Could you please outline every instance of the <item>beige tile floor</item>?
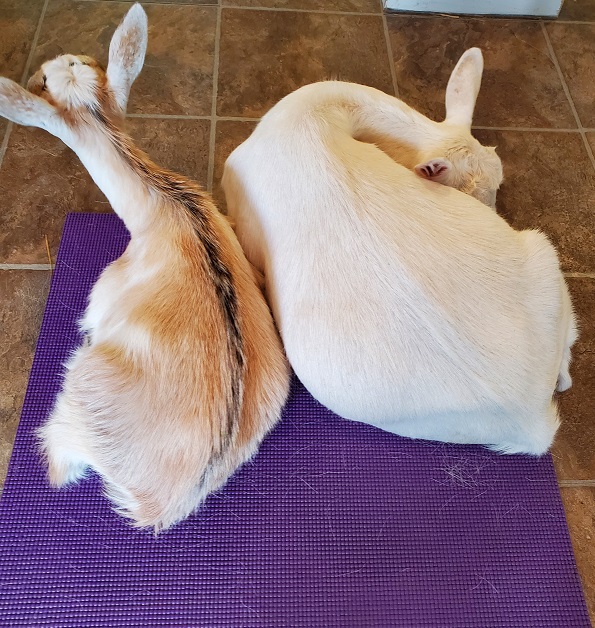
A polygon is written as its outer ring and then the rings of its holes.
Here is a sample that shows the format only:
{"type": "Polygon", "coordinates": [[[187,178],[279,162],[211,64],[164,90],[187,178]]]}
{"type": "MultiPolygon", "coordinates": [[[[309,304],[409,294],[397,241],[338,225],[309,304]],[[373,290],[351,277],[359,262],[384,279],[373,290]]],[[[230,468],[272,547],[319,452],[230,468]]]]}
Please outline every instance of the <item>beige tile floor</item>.
{"type": "MultiPolygon", "coordinates": [[[[220,0],[145,2],[150,24],[150,42],[145,68],[133,88],[128,115],[129,132],[158,162],[199,180],[224,205],[219,183],[226,155],[251,132],[258,117],[280,98],[305,83],[332,77],[365,83],[399,96],[437,120],[444,114],[444,86],[461,51],[476,44],[484,50],[486,67],[475,118],[477,137],[497,147],[505,166],[506,179],[499,196],[498,211],[516,227],[540,227],[558,247],[580,320],[581,332],[573,366],[574,388],[559,398],[564,422],[553,452],[572,538],[591,613],[595,621],[595,162],[595,0],[567,0],[558,21],[464,18],[382,14],[380,0],[220,0]]],[[[51,274],[46,243],[54,260],[65,215],[72,211],[109,212],[110,207],[71,152],[60,142],[38,130],[13,127],[0,120],[0,373],[0,478],[4,477],[16,429],[51,274]]],[[[87,53],[105,61],[111,33],[130,3],[92,0],[0,0],[0,74],[24,83],[41,61],[60,52],[87,53]]]]}

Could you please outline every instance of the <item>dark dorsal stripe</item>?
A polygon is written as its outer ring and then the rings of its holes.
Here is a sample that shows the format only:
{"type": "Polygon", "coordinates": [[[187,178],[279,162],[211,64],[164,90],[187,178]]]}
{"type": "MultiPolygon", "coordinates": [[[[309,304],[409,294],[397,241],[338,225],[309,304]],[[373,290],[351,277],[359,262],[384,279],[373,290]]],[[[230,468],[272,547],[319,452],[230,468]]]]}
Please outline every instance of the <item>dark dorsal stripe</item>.
{"type": "Polygon", "coordinates": [[[219,303],[225,319],[228,350],[232,376],[231,385],[231,398],[228,402],[226,422],[221,427],[220,450],[213,455],[219,456],[228,448],[238,428],[243,399],[243,383],[245,367],[244,343],[241,331],[238,301],[232,275],[222,260],[220,245],[211,225],[205,205],[210,200],[197,184],[181,176],[158,167],[141,151],[135,148],[131,140],[112,124],[110,120],[99,109],[89,108],[90,112],[107,133],[109,138],[122,157],[145,182],[149,186],[183,209],[192,220],[195,235],[204,249],[207,261],[207,270],[215,288],[219,303]]]}

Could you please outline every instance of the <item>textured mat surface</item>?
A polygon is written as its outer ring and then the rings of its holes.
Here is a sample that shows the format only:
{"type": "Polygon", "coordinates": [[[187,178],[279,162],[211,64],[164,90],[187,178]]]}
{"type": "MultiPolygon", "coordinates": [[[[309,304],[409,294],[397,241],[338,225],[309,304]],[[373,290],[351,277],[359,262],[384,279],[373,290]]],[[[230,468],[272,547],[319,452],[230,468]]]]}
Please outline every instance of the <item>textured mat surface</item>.
{"type": "Polygon", "coordinates": [[[77,627],[238,626],[442,627],[555,626],[564,628],[590,626],[550,458],[500,457],[478,447],[462,447],[410,441],[337,418],[314,401],[296,381],[281,424],[265,441],[256,459],[239,471],[220,494],[212,496],[199,512],[159,538],[132,529],[112,512],[95,477],[63,492],[49,489],[35,447],[33,433],[48,414],[60,385],[63,362],[79,341],[76,322],[85,307],[88,291],[104,266],[122,252],[129,238],[115,216],[72,214],[67,220],[0,510],[0,625],[77,627]]]}

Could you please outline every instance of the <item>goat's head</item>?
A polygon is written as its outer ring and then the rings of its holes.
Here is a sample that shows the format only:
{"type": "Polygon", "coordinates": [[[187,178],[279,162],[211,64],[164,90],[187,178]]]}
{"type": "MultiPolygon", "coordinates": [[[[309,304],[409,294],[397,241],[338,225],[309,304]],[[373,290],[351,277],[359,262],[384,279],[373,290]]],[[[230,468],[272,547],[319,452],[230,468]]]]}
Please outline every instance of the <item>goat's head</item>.
{"type": "Polygon", "coordinates": [[[0,78],[0,115],[20,124],[40,127],[65,140],[74,136],[88,125],[120,117],[124,115],[131,86],[142,69],[147,45],[147,20],[145,12],[139,4],[135,4],[128,12],[114,34],[110,46],[107,71],[94,59],[84,56],[65,54],[44,63],[30,79],[26,90],[9,79],[0,78]]]}
{"type": "Polygon", "coordinates": [[[424,178],[456,188],[475,197],[487,205],[495,207],[496,194],[503,178],[502,164],[494,148],[482,146],[471,134],[472,119],[483,71],[483,59],[481,51],[477,48],[471,48],[463,54],[452,73],[447,86],[446,95],[446,118],[443,123],[443,136],[438,145],[430,147],[424,160],[415,167],[415,171],[424,178]]]}

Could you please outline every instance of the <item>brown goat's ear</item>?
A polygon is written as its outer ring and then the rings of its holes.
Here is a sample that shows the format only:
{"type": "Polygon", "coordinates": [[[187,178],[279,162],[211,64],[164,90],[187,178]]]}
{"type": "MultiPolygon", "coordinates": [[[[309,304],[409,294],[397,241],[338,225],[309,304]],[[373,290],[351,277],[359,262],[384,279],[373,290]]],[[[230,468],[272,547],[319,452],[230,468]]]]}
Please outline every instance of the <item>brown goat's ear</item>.
{"type": "Polygon", "coordinates": [[[127,104],[130,88],[142,69],[147,48],[148,34],[147,16],[140,4],[136,2],[128,12],[116,30],[110,43],[107,73],[108,83],[114,94],[118,107],[124,112],[127,104]]]}
{"type": "Polygon", "coordinates": [[[8,78],[0,77],[0,115],[18,124],[43,128],[55,135],[57,129],[52,128],[58,124],[58,119],[55,108],[45,100],[26,90],[16,83],[8,78]]]}
{"type": "Polygon", "coordinates": [[[471,48],[464,52],[451,74],[446,91],[446,122],[471,127],[474,109],[480,87],[483,70],[483,57],[480,48],[471,48]]]}
{"type": "Polygon", "coordinates": [[[449,160],[442,158],[436,158],[417,165],[415,166],[414,170],[416,174],[425,179],[435,181],[441,183],[445,183],[447,182],[453,166],[449,160]]]}

